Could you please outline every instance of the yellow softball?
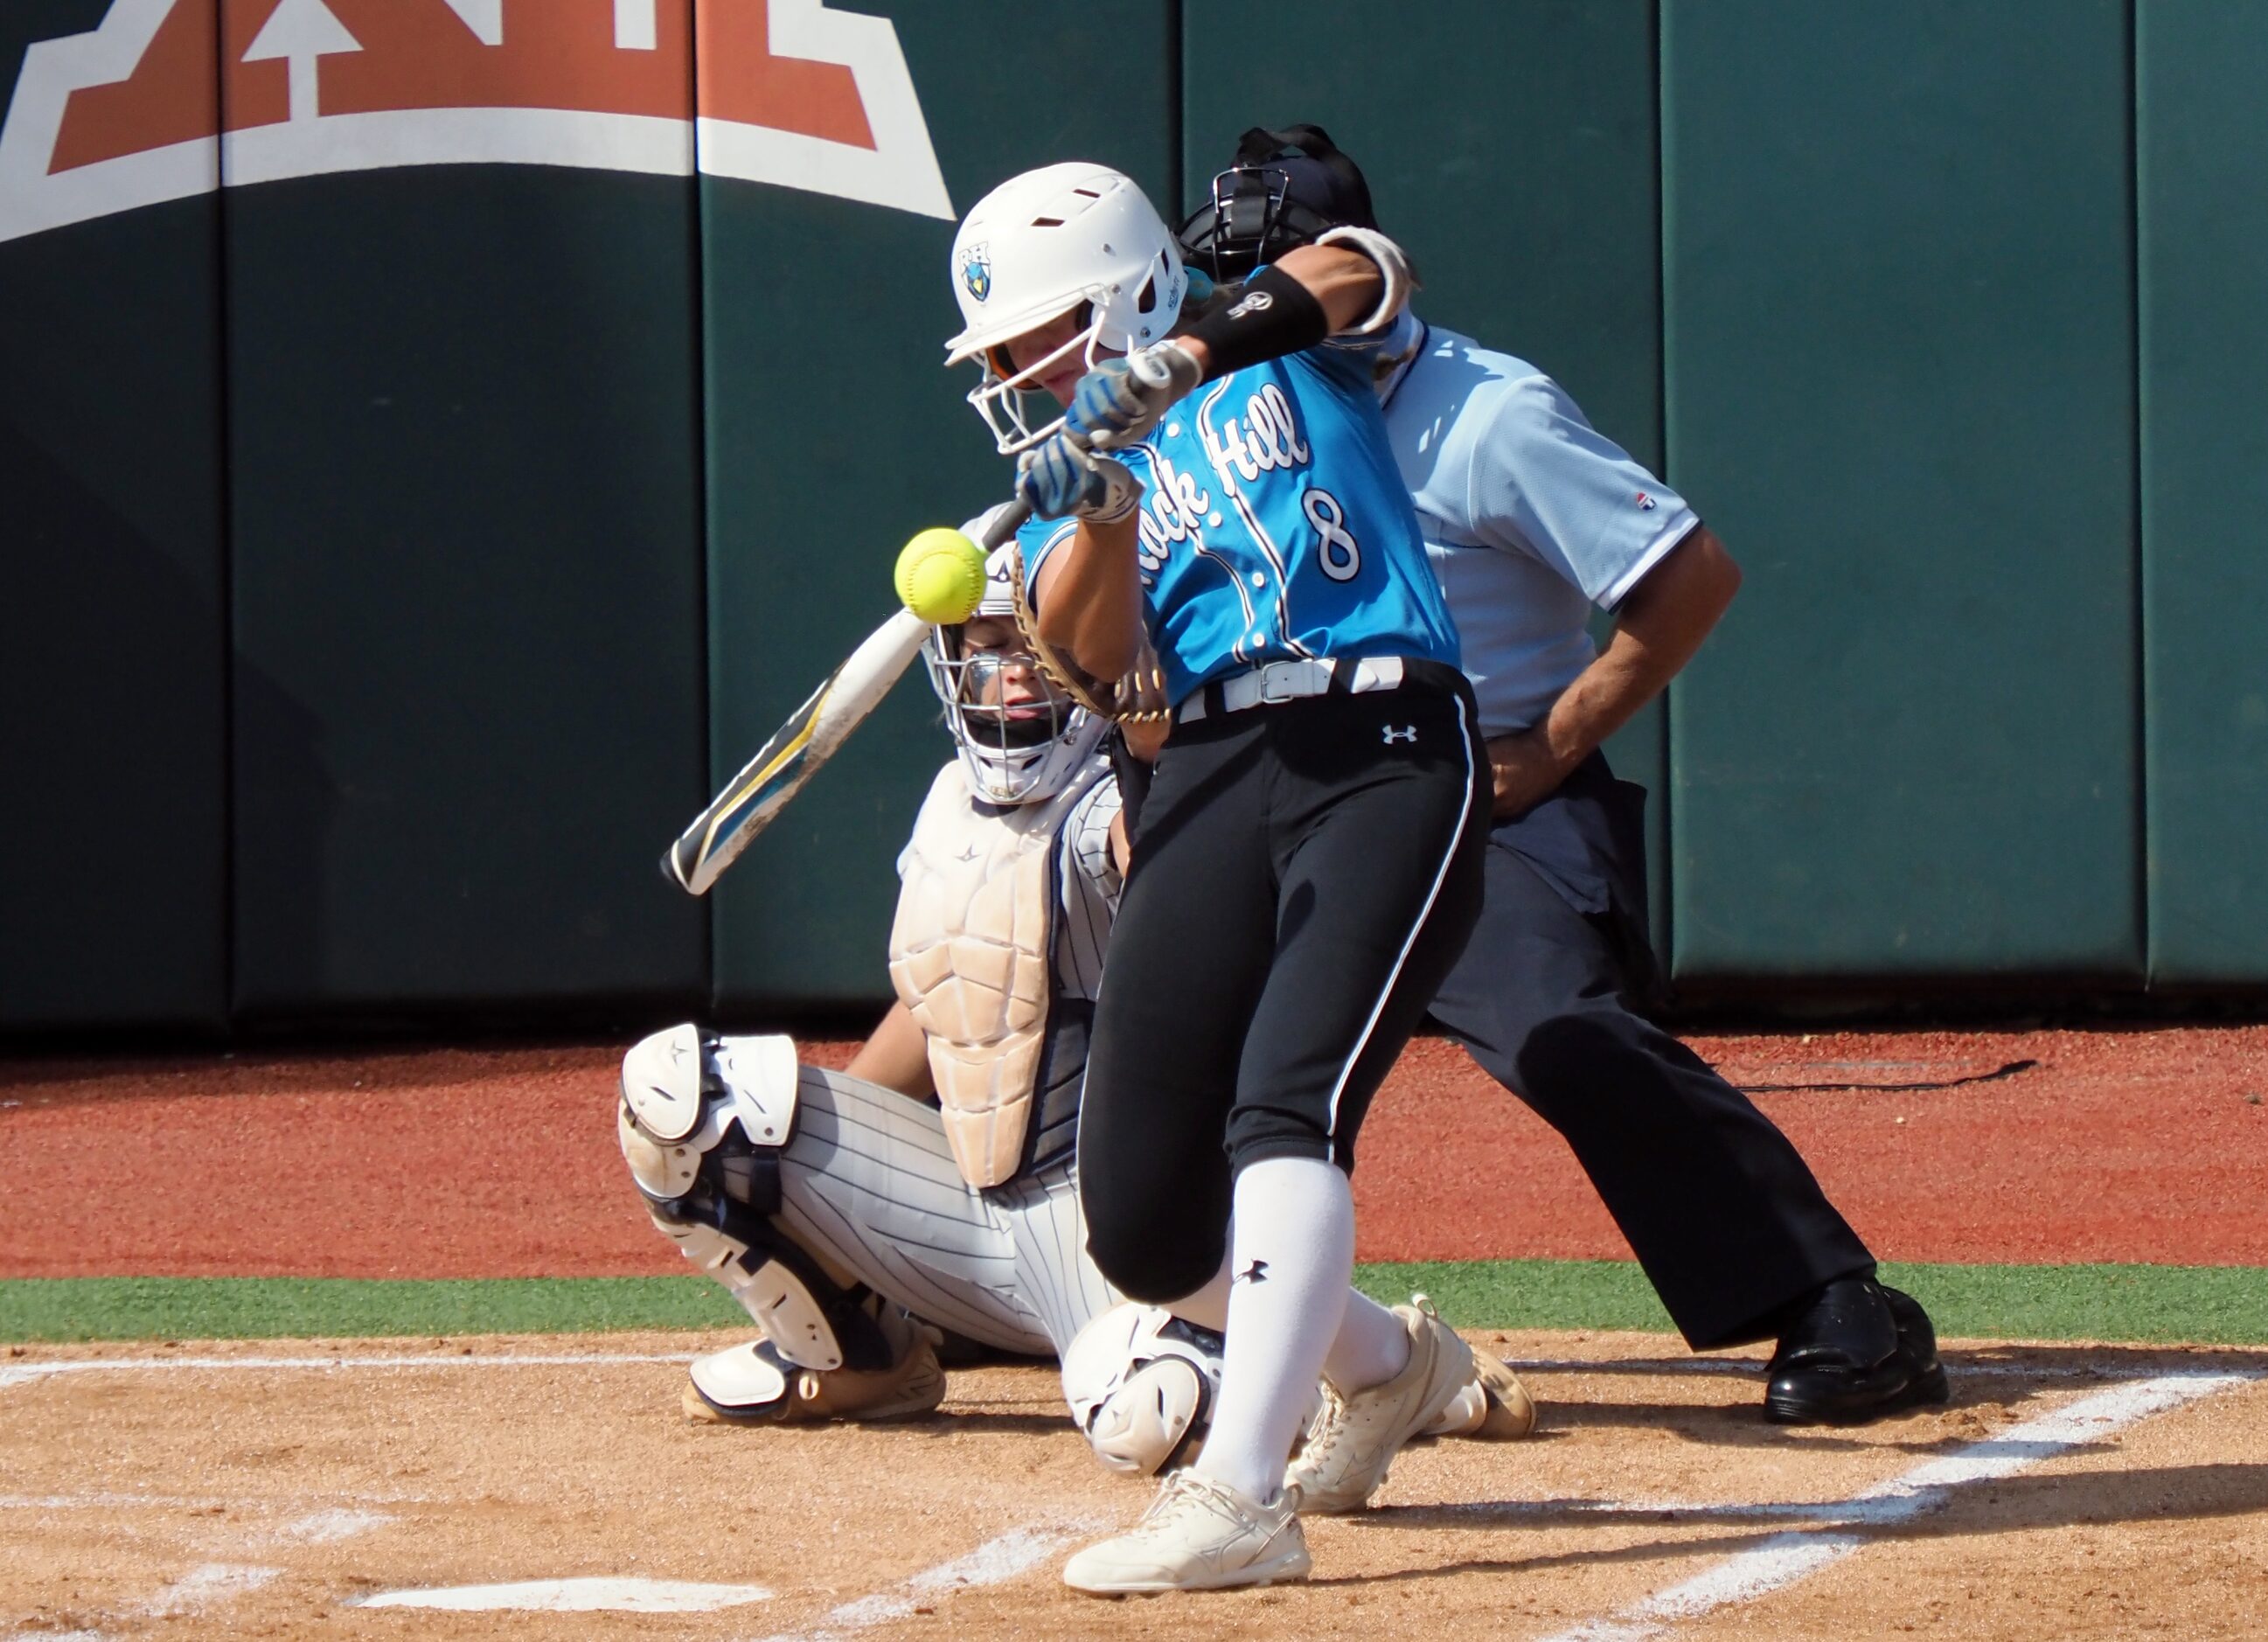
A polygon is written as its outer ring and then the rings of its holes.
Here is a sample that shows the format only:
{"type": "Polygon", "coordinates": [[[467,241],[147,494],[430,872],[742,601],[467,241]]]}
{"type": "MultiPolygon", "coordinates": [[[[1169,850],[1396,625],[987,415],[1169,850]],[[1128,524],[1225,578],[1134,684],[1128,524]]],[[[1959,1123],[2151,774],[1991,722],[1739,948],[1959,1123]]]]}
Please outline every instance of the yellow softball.
{"type": "Polygon", "coordinates": [[[942,625],[963,622],[975,614],[985,593],[985,556],[977,544],[959,529],[933,527],[918,532],[902,549],[895,563],[895,589],[906,608],[924,622],[942,625]]]}

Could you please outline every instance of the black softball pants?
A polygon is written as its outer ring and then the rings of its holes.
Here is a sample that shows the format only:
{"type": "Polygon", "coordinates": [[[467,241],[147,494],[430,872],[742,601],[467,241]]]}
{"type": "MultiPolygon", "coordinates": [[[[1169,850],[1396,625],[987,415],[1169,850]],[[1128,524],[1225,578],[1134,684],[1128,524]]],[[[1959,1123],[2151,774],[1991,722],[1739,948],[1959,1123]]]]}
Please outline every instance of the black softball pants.
{"type": "Polygon", "coordinates": [[[1556,794],[1523,817],[1494,825],[1485,851],[1485,898],[1477,924],[1430,1013],[1494,1078],[1531,1107],[1566,1139],[1688,1343],[1703,1351],[1776,1335],[1787,1311],[1830,1279],[1874,1271],[1871,1253],[1827,1198],[1794,1145],[1746,1097],[1641,1012],[1639,997],[1653,968],[1645,933],[1643,789],[1616,780],[1595,753],[1556,794]]]}
{"type": "Polygon", "coordinates": [[[1351,1172],[1356,1136],[1370,1101],[1461,952],[1480,905],[1489,785],[1469,687],[1455,671],[1414,662],[1399,689],[1321,696],[1217,714],[1177,727],[1159,761],[1141,814],[1140,842],[1115,925],[1094,1027],[1077,1154],[1091,1251],[1104,1275],[1130,1297],[1162,1304],[1195,1292],[1216,1274],[1224,1256],[1234,1175],[1244,1165],[1278,1155],[1328,1159],[1351,1172]]]}

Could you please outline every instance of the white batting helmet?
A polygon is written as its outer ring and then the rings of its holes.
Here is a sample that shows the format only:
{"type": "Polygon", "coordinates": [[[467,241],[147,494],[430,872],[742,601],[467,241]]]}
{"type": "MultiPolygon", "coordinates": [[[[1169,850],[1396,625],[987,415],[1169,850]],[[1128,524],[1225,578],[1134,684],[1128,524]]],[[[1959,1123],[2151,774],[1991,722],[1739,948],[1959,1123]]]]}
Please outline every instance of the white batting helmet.
{"type": "Polygon", "coordinates": [[[1042,372],[1078,348],[1090,367],[1103,351],[1124,354],[1165,338],[1177,320],[1188,284],[1177,240],[1138,186],[1122,173],[1094,163],[1065,162],[1029,172],[1005,181],[978,202],[960,227],[952,252],[952,276],[966,327],[947,342],[947,365],[980,359],[984,376],[968,397],[993,431],[1000,453],[1014,453],[1053,433],[1061,418],[1035,431],[1023,416],[1022,397],[1042,372]],[[1088,320],[1069,343],[1020,372],[1014,369],[1004,344],[1085,305],[1088,320]]]}

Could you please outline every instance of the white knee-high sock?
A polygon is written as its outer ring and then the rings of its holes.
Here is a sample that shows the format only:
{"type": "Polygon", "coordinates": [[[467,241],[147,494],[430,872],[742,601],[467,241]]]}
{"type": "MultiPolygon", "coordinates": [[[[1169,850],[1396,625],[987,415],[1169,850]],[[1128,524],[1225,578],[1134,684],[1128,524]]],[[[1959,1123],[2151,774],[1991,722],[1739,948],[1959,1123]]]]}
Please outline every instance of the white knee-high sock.
{"type": "Polygon", "coordinates": [[[1349,1182],[1337,1167],[1320,1160],[1276,1157],[1248,1165],[1236,1177],[1230,1244],[1232,1273],[1221,1393],[1196,1470],[1260,1501],[1272,1500],[1280,1485],[1291,1447],[1348,1307],[1354,1248],[1354,1214],[1349,1182]]]}
{"type": "MultiPolygon", "coordinates": [[[[1410,1339],[1401,1320],[1388,1308],[1351,1288],[1340,1328],[1324,1359],[1322,1375],[1343,1392],[1353,1392],[1381,1384],[1402,1372],[1408,1361],[1410,1339]]],[[[1226,1255],[1220,1268],[1204,1287],[1167,1307],[1176,1316],[1217,1333],[1226,1333],[1232,1280],[1232,1262],[1226,1255]]]]}
{"type": "MultiPolygon", "coordinates": [[[[1410,1336],[1401,1320],[1391,1310],[1351,1287],[1340,1329],[1325,1358],[1322,1373],[1339,1390],[1349,1393],[1380,1385],[1402,1372],[1409,1359],[1410,1336]]],[[[1225,1254],[1221,1266],[1204,1288],[1167,1307],[1176,1316],[1217,1333],[1226,1333],[1232,1278],[1232,1260],[1225,1254]]]]}
{"type": "Polygon", "coordinates": [[[1410,1336],[1400,1317],[1359,1292],[1351,1292],[1344,1316],[1322,1366],[1322,1373],[1339,1392],[1351,1393],[1382,1384],[1402,1372],[1408,1365],[1410,1347],[1410,1336]]]}

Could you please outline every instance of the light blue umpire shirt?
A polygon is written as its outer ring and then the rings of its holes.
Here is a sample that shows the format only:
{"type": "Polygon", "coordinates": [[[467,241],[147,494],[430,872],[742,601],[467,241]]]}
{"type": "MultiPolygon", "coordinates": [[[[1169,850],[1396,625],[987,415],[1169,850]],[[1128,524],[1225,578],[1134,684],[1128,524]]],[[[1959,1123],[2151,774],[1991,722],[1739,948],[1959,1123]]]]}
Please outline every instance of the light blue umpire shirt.
{"type": "Polygon", "coordinates": [[[1476,691],[1484,735],[1492,738],[1532,727],[1597,653],[1587,627],[1593,607],[1609,612],[1700,521],[1683,499],[1590,424],[1570,395],[1535,366],[1440,327],[1429,327],[1405,310],[1382,340],[1371,345],[1389,442],[1417,510],[1422,536],[1462,640],[1462,666],[1476,691]]]}

